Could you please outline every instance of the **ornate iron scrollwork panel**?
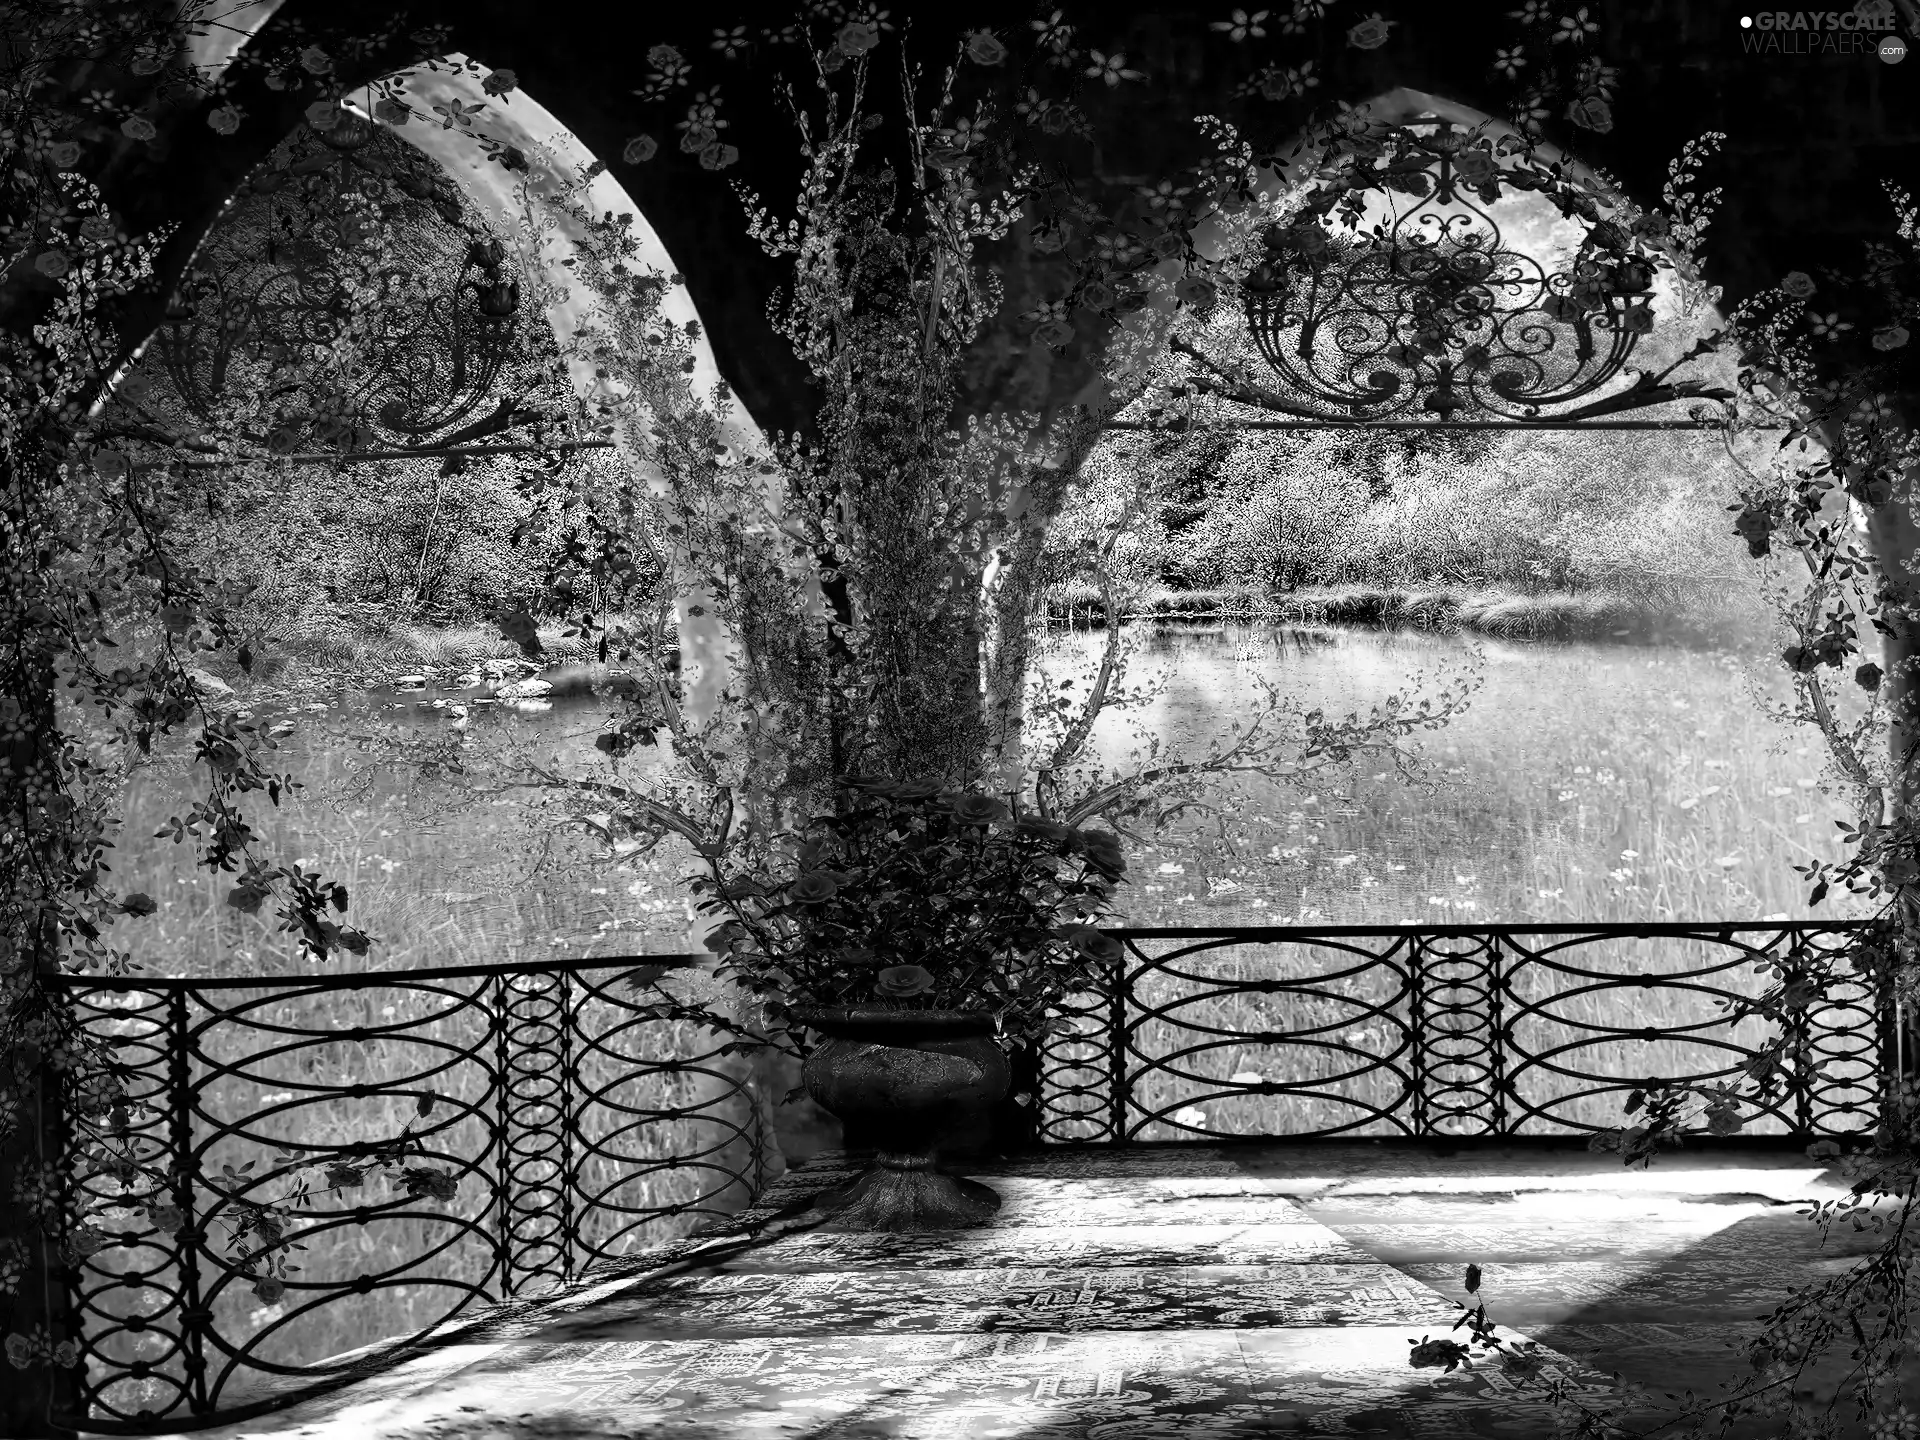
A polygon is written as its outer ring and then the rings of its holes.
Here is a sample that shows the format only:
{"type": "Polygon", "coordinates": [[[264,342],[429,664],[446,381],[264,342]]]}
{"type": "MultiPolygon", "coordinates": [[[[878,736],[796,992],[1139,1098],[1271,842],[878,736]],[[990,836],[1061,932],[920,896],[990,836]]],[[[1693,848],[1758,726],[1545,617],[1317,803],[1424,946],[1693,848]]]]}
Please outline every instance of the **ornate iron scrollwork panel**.
{"type": "Polygon", "coordinates": [[[351,113],[328,131],[297,133],[273,163],[256,173],[213,229],[169,305],[155,350],[185,410],[207,425],[237,421],[247,439],[277,452],[395,448],[426,444],[469,418],[491,395],[519,340],[520,285],[505,244],[465,211],[452,180],[427,157],[351,113]]]}
{"type": "Polygon", "coordinates": [[[1499,188],[1543,189],[1529,171],[1501,169],[1490,148],[1465,148],[1465,136],[1442,125],[1437,134],[1392,131],[1392,163],[1383,170],[1344,171],[1294,223],[1267,228],[1264,259],[1244,281],[1247,317],[1260,352],[1299,401],[1299,414],[1367,421],[1412,415],[1523,420],[1595,395],[1619,377],[1654,320],[1650,295],[1655,271],[1645,247],[1620,225],[1597,219],[1568,268],[1554,271],[1508,244],[1486,205],[1499,188]],[[1363,231],[1355,194],[1376,188],[1388,201],[1390,218],[1363,231]],[[1331,232],[1319,219],[1338,197],[1353,225],[1331,232]]]}

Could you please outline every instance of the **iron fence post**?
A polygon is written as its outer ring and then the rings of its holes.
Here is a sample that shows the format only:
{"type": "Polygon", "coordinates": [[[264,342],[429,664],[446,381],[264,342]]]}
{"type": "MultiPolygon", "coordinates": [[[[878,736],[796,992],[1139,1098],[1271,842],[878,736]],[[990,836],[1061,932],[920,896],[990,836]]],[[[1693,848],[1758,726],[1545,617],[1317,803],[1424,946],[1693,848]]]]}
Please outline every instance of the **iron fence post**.
{"type": "Polygon", "coordinates": [[[1000,1154],[1012,1155],[1038,1148],[1039,1111],[1043,1102],[1039,1041],[1023,1040],[1008,1047],[1011,1082],[1006,1097],[993,1106],[990,1119],[992,1148],[1000,1154]]]}
{"type": "Polygon", "coordinates": [[[1427,961],[1424,938],[1416,935],[1409,938],[1408,970],[1409,980],[1409,1037],[1411,1050],[1409,1066],[1412,1116],[1411,1135],[1418,1137],[1430,1134],[1431,1122],[1427,1093],[1428,1079],[1428,1043],[1425,1000],[1427,961]]]}
{"type": "Polygon", "coordinates": [[[193,1157],[191,1045],[187,991],[179,988],[168,996],[168,1068],[169,1130],[175,1177],[175,1204],[183,1220],[175,1236],[182,1305],[180,1336],[185,1387],[191,1414],[209,1414],[212,1408],[207,1389],[207,1343],[214,1317],[200,1290],[199,1249],[207,1237],[202,1227],[204,1218],[194,1206],[197,1169],[193,1157]]]}
{"type": "Polygon", "coordinates": [[[556,975],[558,1020],[556,1075],[558,1093],[554,1099],[555,1123],[559,1131],[559,1169],[553,1180],[560,1210],[560,1263],[563,1279],[571,1283],[582,1271],[579,1217],[572,1206],[577,1187],[580,1158],[575,1142],[578,1126],[576,1073],[577,1055],[573,1042],[580,1004],[575,976],[563,970],[556,975]]]}
{"type": "MultiPolygon", "coordinates": [[[[1813,1136],[1812,1106],[1813,1086],[1812,1068],[1814,1057],[1811,1041],[1811,1011],[1804,1006],[1794,1011],[1789,1033],[1794,1061],[1792,1069],[1793,1103],[1793,1135],[1803,1143],[1811,1143],[1813,1136]]],[[[1801,977],[1802,971],[1789,968],[1788,973],[1789,985],[1801,977]]]]}
{"type": "Polygon", "coordinates": [[[487,990],[489,1022],[492,1030],[494,1067],[491,1087],[495,1104],[488,1120],[493,1173],[492,1191],[489,1204],[493,1223],[497,1299],[510,1298],[513,1292],[510,1228],[512,1221],[509,1175],[511,1160],[508,1140],[512,1098],[507,1080],[509,1070],[507,1009],[509,1002],[510,976],[504,973],[482,981],[487,990]]]}
{"type": "Polygon", "coordinates": [[[1880,1072],[1880,1105],[1879,1128],[1897,1135],[1904,1129],[1903,1096],[1911,1079],[1916,1047],[1910,1042],[1911,1015],[1894,990],[1891,975],[1883,975],[1879,982],[1876,1010],[1879,1026],[1880,1072]]]}
{"type": "Polygon", "coordinates": [[[1506,1009],[1505,1000],[1509,977],[1502,950],[1500,931],[1488,934],[1488,1003],[1487,1026],[1491,1133],[1503,1137],[1512,1134],[1512,1112],[1517,1106],[1510,1107],[1509,1102],[1513,1097],[1507,1063],[1506,1009]]]}
{"type": "Polygon", "coordinates": [[[1130,1102],[1126,1056],[1126,1025],[1129,1006],[1131,973],[1127,958],[1124,954],[1113,966],[1113,976],[1110,988],[1108,1025],[1109,1041],[1109,1125],[1113,1142],[1118,1144],[1126,1141],[1126,1118],[1130,1102]]]}

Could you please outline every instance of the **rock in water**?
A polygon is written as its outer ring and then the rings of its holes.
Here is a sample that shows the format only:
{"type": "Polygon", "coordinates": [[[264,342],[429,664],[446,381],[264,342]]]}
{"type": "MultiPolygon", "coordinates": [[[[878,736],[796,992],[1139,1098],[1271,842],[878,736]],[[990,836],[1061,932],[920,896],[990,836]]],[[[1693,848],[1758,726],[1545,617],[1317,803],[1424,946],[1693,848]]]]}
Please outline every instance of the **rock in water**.
{"type": "Polygon", "coordinates": [[[543,698],[550,694],[553,687],[548,681],[536,679],[530,679],[503,685],[496,693],[497,698],[505,700],[526,700],[543,698]]]}

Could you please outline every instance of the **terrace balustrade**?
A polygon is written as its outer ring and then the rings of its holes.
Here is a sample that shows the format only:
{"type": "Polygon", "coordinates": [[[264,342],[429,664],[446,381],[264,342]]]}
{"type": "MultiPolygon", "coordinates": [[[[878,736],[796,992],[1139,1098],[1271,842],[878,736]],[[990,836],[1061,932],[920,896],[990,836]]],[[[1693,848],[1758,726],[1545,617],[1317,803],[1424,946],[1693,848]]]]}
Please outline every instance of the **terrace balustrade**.
{"type": "MultiPolygon", "coordinates": [[[[166,1234],[132,1211],[95,1254],[57,1258],[47,1321],[81,1346],[50,1425],[100,1434],[156,1433],[243,1418],[343,1382],[428,1336],[444,1336],[494,1302],[524,1297],[640,1254],[655,1262],[752,1201],[780,1169],[772,1086],[727,1043],[745,1032],[715,1014],[709,956],[651,956],[241,981],[64,976],[91,1033],[115,1047],[144,1106],[135,1134],[162,1170],[175,1174],[179,1225],[166,1234]],[[221,1230],[307,1167],[351,1164],[417,1112],[421,1095],[436,1097],[419,1131],[426,1162],[454,1172],[451,1201],[361,1188],[315,1194],[298,1208],[301,1268],[269,1304],[229,1269],[221,1230]],[[338,1337],[371,1330],[394,1338],[344,1355],[338,1337]]],[[[1644,1078],[1734,1078],[1767,1029],[1728,1010],[1766,985],[1756,967],[1800,964],[1839,947],[1853,924],[1758,923],[1116,930],[1126,948],[1100,991],[1070,998],[1046,1043],[1015,1051],[1015,1092],[995,1116],[1001,1149],[1193,1139],[1567,1136],[1620,1124],[1622,1097],[1644,1078]]],[[[1801,1013],[1777,1097],[1751,1115],[1744,1131],[1798,1144],[1871,1130],[1913,1049],[1900,1006],[1862,979],[1801,1013]]]]}

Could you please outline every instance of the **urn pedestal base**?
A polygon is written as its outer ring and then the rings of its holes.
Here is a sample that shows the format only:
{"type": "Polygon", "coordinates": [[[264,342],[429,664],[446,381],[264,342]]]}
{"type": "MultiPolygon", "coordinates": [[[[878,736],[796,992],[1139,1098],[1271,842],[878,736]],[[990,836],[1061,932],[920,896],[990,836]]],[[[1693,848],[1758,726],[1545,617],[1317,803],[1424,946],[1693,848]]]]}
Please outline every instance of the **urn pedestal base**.
{"type": "Polygon", "coordinates": [[[881,1152],[876,1155],[873,1168],[854,1181],[816,1196],[811,1207],[832,1217],[817,1228],[824,1232],[894,1232],[965,1228],[989,1221],[1001,1208],[1001,1197],[987,1185],[941,1171],[930,1155],[881,1152]]]}
{"type": "Polygon", "coordinates": [[[830,1232],[962,1229],[987,1222],[1000,1210],[1000,1197],[987,1186],[952,1174],[939,1163],[943,1155],[980,1146],[985,1108],[1008,1093],[1011,1075],[1005,1054],[992,1037],[992,1018],[977,1012],[899,1011],[874,1008],[794,1007],[795,1018],[828,1038],[807,1060],[802,1074],[814,1100],[872,1146],[873,1167],[855,1180],[815,1197],[812,1209],[829,1217],[818,1228],[830,1232]]]}

